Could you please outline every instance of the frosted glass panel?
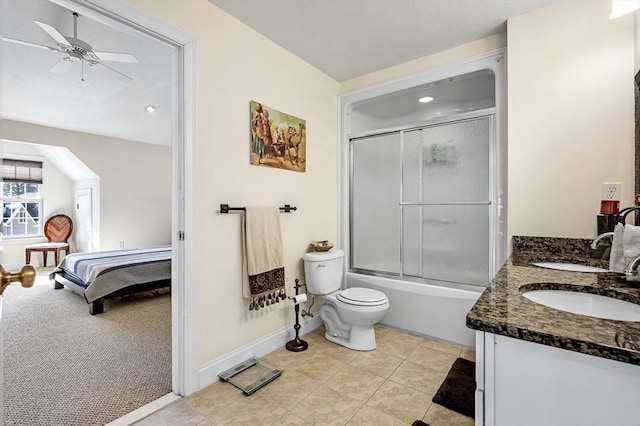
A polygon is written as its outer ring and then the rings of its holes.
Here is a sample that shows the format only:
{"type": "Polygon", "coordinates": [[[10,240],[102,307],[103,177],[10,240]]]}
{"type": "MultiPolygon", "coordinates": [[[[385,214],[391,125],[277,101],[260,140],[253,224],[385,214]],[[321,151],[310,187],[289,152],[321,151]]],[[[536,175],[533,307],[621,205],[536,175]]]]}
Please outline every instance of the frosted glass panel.
{"type": "Polygon", "coordinates": [[[408,202],[426,201],[431,202],[468,202],[487,201],[489,197],[489,135],[490,118],[482,118],[444,124],[404,133],[403,164],[403,201],[408,202]]]}
{"type": "Polygon", "coordinates": [[[351,267],[395,274],[400,274],[400,134],[396,133],[352,140],[352,148],[351,237],[351,267]]]}
{"type": "Polygon", "coordinates": [[[351,268],[435,280],[484,286],[489,283],[490,257],[490,144],[492,117],[480,117],[439,124],[418,129],[352,140],[351,268]]]}
{"type": "Polygon", "coordinates": [[[485,205],[425,206],[405,206],[403,208],[404,275],[454,282],[485,286],[490,282],[489,269],[489,207],[485,205]]]}

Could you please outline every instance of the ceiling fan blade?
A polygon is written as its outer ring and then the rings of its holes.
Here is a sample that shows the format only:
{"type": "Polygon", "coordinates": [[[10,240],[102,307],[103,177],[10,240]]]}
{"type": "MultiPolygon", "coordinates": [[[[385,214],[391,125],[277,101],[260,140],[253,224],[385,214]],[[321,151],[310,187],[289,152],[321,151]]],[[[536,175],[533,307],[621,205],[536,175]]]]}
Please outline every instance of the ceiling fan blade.
{"type": "Polygon", "coordinates": [[[49,72],[57,74],[67,74],[74,65],[74,62],[66,59],[68,58],[63,58],[54,65],[49,71],[49,72]]]}
{"type": "Polygon", "coordinates": [[[33,47],[39,48],[43,49],[58,52],[62,52],[58,49],[45,45],[30,42],[6,37],[2,37],[2,40],[5,41],[17,44],[33,47]]]}
{"type": "Polygon", "coordinates": [[[111,61],[123,62],[132,63],[138,63],[137,59],[134,55],[127,53],[105,52],[98,52],[94,51],[93,53],[100,59],[98,60],[111,61]]]}
{"type": "Polygon", "coordinates": [[[71,44],[60,32],[53,27],[48,24],[37,21],[33,21],[46,32],[59,44],[70,46],[71,44]]]}
{"type": "Polygon", "coordinates": [[[132,78],[113,68],[105,64],[100,62],[96,62],[96,64],[103,66],[119,74],[123,77],[131,81],[133,80],[132,78]]]}

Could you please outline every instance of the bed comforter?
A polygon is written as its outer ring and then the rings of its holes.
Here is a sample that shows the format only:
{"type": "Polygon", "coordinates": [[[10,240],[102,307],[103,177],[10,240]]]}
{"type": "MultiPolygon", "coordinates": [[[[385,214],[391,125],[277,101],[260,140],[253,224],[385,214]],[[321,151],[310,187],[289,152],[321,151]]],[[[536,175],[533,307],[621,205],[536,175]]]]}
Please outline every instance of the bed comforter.
{"type": "Polygon", "coordinates": [[[56,280],[56,275],[60,275],[82,288],[85,299],[90,303],[122,290],[139,285],[157,282],[166,282],[171,279],[171,246],[161,247],[80,253],[74,253],[67,255],[54,271],[50,274],[50,278],[56,280]]]}

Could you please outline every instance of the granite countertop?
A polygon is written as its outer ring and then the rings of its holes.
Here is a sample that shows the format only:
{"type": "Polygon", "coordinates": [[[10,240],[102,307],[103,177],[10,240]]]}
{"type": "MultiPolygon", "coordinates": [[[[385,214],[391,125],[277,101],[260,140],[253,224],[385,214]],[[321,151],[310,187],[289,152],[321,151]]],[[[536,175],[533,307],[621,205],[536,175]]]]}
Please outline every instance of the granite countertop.
{"type": "Polygon", "coordinates": [[[607,268],[608,262],[590,258],[589,240],[561,238],[514,237],[514,248],[513,253],[467,315],[466,322],[469,328],[632,364],[640,365],[640,322],[608,320],[575,314],[547,307],[529,300],[520,294],[524,291],[534,289],[565,289],[600,294],[640,304],[640,282],[625,282],[619,273],[593,273],[567,272],[533,266],[532,262],[572,262],[607,268]]]}

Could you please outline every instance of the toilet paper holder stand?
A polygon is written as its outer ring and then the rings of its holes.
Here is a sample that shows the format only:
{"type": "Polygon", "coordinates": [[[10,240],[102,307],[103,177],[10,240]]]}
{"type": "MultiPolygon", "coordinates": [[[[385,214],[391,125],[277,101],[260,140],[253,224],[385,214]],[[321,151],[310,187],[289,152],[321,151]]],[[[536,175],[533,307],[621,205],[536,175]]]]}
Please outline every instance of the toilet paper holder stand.
{"type": "MultiPolygon", "coordinates": [[[[308,343],[299,337],[299,331],[301,327],[299,322],[299,318],[300,310],[299,303],[295,303],[294,305],[296,321],[294,326],[295,332],[295,338],[287,343],[285,346],[287,350],[295,352],[300,352],[306,350],[308,347],[308,343]]],[[[295,295],[298,296],[300,287],[304,286],[304,284],[300,284],[299,279],[295,278],[295,295]]],[[[288,297],[288,299],[295,301],[295,297],[288,297]]]]}

